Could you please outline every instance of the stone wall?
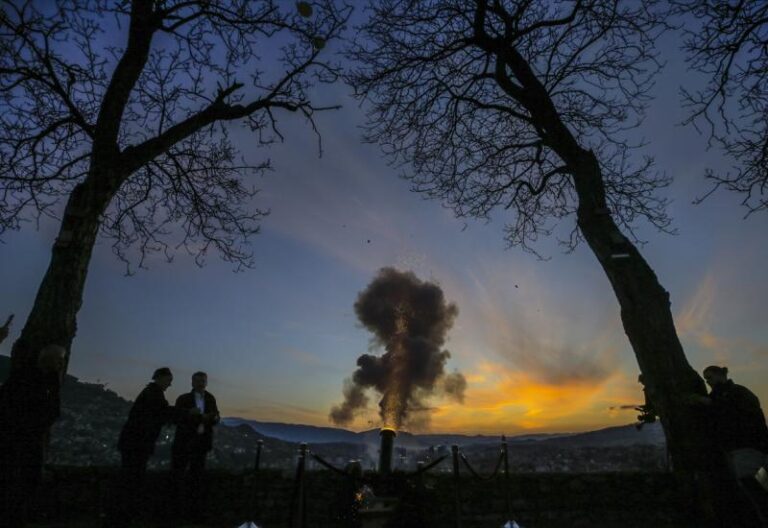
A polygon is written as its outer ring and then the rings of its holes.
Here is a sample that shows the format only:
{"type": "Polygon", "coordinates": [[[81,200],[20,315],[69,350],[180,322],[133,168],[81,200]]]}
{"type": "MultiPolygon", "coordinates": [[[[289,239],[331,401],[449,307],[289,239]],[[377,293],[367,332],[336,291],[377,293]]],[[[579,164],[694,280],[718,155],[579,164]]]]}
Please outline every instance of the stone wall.
{"type": "MultiPolygon", "coordinates": [[[[691,517],[694,510],[689,485],[666,473],[546,474],[512,474],[509,481],[509,504],[513,518],[524,528],[666,528],[684,528],[698,526],[691,517]]],[[[208,472],[208,493],[205,508],[209,526],[234,527],[247,520],[256,520],[266,528],[289,526],[294,490],[293,476],[267,470],[256,476],[208,472]]],[[[117,474],[114,469],[79,468],[57,468],[49,475],[40,492],[36,507],[38,522],[42,524],[79,523],[83,526],[99,526],[112,497],[111,488],[117,474]]],[[[375,475],[366,475],[366,479],[376,495],[397,497],[392,511],[379,513],[380,525],[387,521],[398,528],[455,526],[455,484],[451,474],[429,475],[421,483],[397,473],[387,480],[375,475]]],[[[316,528],[349,526],[344,521],[354,510],[350,508],[352,487],[347,479],[328,471],[310,471],[305,476],[307,527],[316,528]]],[[[463,528],[501,527],[507,517],[507,501],[503,477],[488,482],[463,476],[460,480],[460,501],[463,528]]],[[[165,514],[164,524],[175,517],[170,506],[167,474],[150,472],[145,486],[143,508],[135,517],[151,525],[165,514]]],[[[376,516],[363,511],[359,515],[367,519],[376,516]]]]}

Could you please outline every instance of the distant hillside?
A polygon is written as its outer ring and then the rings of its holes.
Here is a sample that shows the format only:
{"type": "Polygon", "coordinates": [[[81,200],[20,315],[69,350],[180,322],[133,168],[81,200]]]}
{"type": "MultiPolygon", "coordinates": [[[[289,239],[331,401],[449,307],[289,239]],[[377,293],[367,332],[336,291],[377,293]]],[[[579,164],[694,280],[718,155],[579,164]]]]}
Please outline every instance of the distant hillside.
{"type": "MultiPolygon", "coordinates": [[[[664,436],[661,426],[657,423],[644,426],[639,432],[632,424],[583,433],[541,434],[533,434],[510,437],[509,442],[513,444],[538,443],[569,448],[574,447],[597,447],[641,445],[664,446],[664,436]]],[[[318,444],[329,442],[343,442],[355,444],[377,445],[379,441],[379,430],[375,429],[358,433],[338,428],[267,422],[262,422],[240,418],[225,418],[226,425],[245,425],[262,434],[288,441],[318,444]]],[[[396,439],[396,445],[411,449],[425,449],[431,446],[455,444],[461,446],[499,444],[500,436],[445,434],[414,434],[407,432],[400,432],[396,439]]]]}
{"type": "Polygon", "coordinates": [[[263,422],[235,417],[223,418],[223,423],[229,426],[235,426],[243,424],[264,435],[292,442],[325,443],[340,442],[361,443],[358,433],[338,428],[313,426],[300,424],[291,424],[272,422],[263,422]]]}
{"type": "MultiPolygon", "coordinates": [[[[305,442],[312,444],[319,444],[331,442],[343,442],[357,444],[379,444],[379,428],[357,433],[352,431],[339,428],[269,422],[263,422],[233,417],[224,419],[225,424],[232,426],[246,424],[259,433],[286,441],[305,442]]],[[[396,444],[402,447],[414,449],[424,449],[434,445],[443,445],[498,444],[500,436],[467,435],[453,434],[415,434],[408,432],[399,432],[397,437],[396,444]]],[[[527,435],[524,439],[547,437],[552,435],[527,435]]]]}
{"type": "MultiPolygon", "coordinates": [[[[48,462],[60,465],[91,465],[95,466],[118,465],[120,459],[116,446],[119,433],[126,419],[132,403],[100,384],[82,382],[73,376],[67,375],[62,385],[62,416],[53,427],[48,462]]],[[[234,424],[230,427],[223,423],[216,430],[214,437],[214,447],[209,459],[209,466],[237,470],[245,470],[252,467],[258,439],[263,440],[262,467],[283,468],[294,467],[297,450],[296,443],[268,437],[254,430],[250,426],[234,424]]],[[[360,458],[368,463],[372,463],[365,446],[341,443],[327,443],[315,450],[326,458],[340,464],[344,463],[350,458],[360,458]]],[[[170,447],[175,429],[169,425],[160,435],[150,467],[163,468],[168,466],[170,458],[170,447]]],[[[8,356],[0,356],[0,384],[6,380],[11,360],[8,356]]]]}
{"type": "Polygon", "coordinates": [[[616,447],[638,445],[665,446],[665,435],[659,422],[651,424],[646,424],[639,430],[633,425],[617,426],[589,432],[540,440],[542,444],[554,446],[573,447],[616,447]]]}
{"type": "MultiPolygon", "coordinates": [[[[262,467],[289,469],[294,467],[298,442],[307,442],[313,451],[340,467],[351,459],[362,459],[365,468],[375,467],[379,442],[379,429],[374,429],[358,433],[338,428],[256,421],[239,418],[225,418],[217,430],[208,465],[239,471],[252,467],[258,439],[263,441],[262,467]]],[[[640,467],[663,467],[664,437],[659,424],[651,424],[639,431],[632,425],[613,427],[580,434],[524,435],[510,438],[511,463],[517,471],[579,471],[630,469],[640,467]]],[[[49,462],[62,465],[117,465],[120,459],[115,444],[132,403],[100,384],[80,382],[75,376],[67,375],[62,388],[62,417],[53,428],[49,462]]],[[[401,431],[395,442],[396,447],[408,449],[409,456],[406,466],[415,465],[416,460],[450,451],[447,446],[457,444],[470,454],[479,469],[492,470],[498,453],[499,436],[447,434],[414,434],[401,431]]],[[[167,467],[174,430],[168,426],[161,434],[151,466],[157,468],[167,467]]],[[[0,356],[0,383],[6,379],[10,361],[7,356],[0,356]]]]}

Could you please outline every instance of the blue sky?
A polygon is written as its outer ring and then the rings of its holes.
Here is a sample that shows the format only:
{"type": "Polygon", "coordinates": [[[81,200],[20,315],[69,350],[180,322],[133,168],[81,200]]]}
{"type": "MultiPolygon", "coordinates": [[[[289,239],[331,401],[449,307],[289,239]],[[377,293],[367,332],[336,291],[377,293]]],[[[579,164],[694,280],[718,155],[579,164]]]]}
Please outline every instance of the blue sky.
{"type": "MultiPolygon", "coordinates": [[[[552,239],[539,248],[552,258],[544,263],[517,249],[505,249],[502,213],[487,223],[457,220],[437,202],[423,200],[386,164],[376,147],[359,142],[363,111],[342,84],[317,92],[320,102],[342,103],[344,109],[317,117],[325,151],[319,158],[316,138],[300,117],[285,115],[279,119],[286,141],[269,149],[255,148],[255,139],[241,127],[233,127],[233,137],[248,160],[272,159],[275,169],[255,182],[262,190],[255,204],[272,210],[254,241],[255,269],[240,273],[213,257],[203,269],[181,253],[172,264],[151,257],[148,268],[129,278],[104,239],[94,251],[69,372],[88,381],[99,380],[127,398],[134,398],[157,366],[170,366],[177,376],[167,395],[172,398],[188,388],[188,378],[196,369],[209,372],[209,386],[226,414],[265,420],[329,425],[327,413],[340,400],[343,380],[352,373],[357,356],[369,350],[369,334],[357,324],[352,307],[357,295],[383,266],[395,266],[439,283],[460,311],[446,347],[453,353],[448,366],[466,374],[469,383],[465,405],[435,399],[430,430],[490,433],[582,430],[631,422],[635,414],[609,408],[640,402],[637,365],[620,323],[618,306],[607,280],[586,245],[567,255],[560,252],[552,239]]],[[[660,43],[668,64],[657,83],[655,99],[640,132],[649,142],[646,152],[656,157],[657,167],[676,178],[669,192],[677,236],[662,235],[641,225],[640,234],[649,241],[641,250],[671,294],[676,323],[690,362],[698,370],[711,363],[728,364],[735,380],[750,387],[768,403],[768,335],[767,214],[745,218],[737,196],[719,192],[697,207],[690,202],[709,188],[702,175],[706,167],[727,170],[729,164],[694,129],[678,126],[684,117],[678,98],[679,85],[698,81],[686,71],[672,35],[660,43]]],[[[0,317],[11,311],[18,315],[11,336],[0,348],[7,355],[29,309],[48,260],[56,225],[46,222],[6,236],[1,246],[0,317]]],[[[377,422],[374,408],[354,423],[357,430],[377,422]]]]}

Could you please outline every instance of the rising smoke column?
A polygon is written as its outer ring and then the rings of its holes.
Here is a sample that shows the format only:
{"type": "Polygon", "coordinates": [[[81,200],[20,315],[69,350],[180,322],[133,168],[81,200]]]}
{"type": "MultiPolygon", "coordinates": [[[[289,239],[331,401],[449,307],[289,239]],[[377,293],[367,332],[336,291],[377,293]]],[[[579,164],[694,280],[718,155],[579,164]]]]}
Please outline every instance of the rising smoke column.
{"type": "Polygon", "coordinates": [[[365,391],[371,387],[380,394],[380,413],[384,426],[399,429],[407,419],[410,412],[427,409],[422,400],[438,391],[450,395],[461,403],[466,383],[464,376],[457,372],[445,374],[445,365],[451,353],[442,349],[446,339],[446,335],[458,313],[456,305],[447,302],[441,289],[436,284],[418,279],[414,274],[387,267],[381,269],[367,288],[360,293],[354,306],[357,317],[364,326],[374,334],[374,343],[386,349],[383,355],[362,354],[357,361],[357,368],[351,379],[345,381],[344,394],[345,400],[331,410],[330,417],[335,424],[346,424],[352,421],[356,411],[365,407],[368,401],[365,391]]]}

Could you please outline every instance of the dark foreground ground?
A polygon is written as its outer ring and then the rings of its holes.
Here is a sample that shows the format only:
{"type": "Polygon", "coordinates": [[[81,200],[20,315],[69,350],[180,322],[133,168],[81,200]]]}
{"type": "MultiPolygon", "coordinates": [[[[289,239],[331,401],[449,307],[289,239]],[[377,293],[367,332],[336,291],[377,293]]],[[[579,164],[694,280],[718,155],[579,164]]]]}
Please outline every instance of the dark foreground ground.
{"type": "MultiPolygon", "coordinates": [[[[693,517],[695,509],[690,486],[668,473],[515,474],[507,481],[501,476],[487,481],[464,475],[457,484],[451,475],[429,475],[421,481],[411,476],[397,473],[386,479],[376,474],[364,475],[362,482],[353,482],[347,477],[328,471],[309,471],[304,482],[306,527],[316,528],[356,526],[372,526],[407,528],[455,526],[457,496],[463,528],[501,527],[510,515],[524,528],[690,528],[702,526],[693,517]],[[365,483],[373,493],[362,500],[355,500],[354,494],[365,483]],[[382,501],[377,496],[392,499],[382,501]]],[[[296,488],[294,476],[275,471],[263,471],[257,474],[208,473],[202,523],[185,521],[180,513],[172,511],[165,472],[156,472],[148,474],[141,510],[136,512],[132,521],[135,526],[201,526],[234,528],[251,519],[264,528],[285,528],[296,526],[300,493],[296,488]]],[[[113,497],[112,489],[116,476],[114,468],[59,468],[54,467],[36,500],[34,526],[105,527],[105,514],[113,497]]]]}

